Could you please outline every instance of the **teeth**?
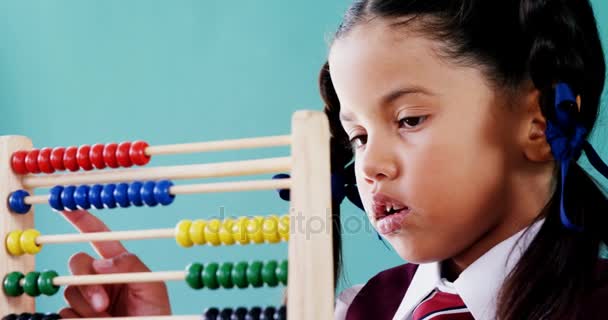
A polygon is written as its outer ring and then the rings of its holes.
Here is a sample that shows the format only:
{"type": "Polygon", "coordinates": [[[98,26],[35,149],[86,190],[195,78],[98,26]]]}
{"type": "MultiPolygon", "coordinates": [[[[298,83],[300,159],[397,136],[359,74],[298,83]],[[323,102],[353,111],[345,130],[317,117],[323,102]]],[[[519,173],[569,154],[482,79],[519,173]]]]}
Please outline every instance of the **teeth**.
{"type": "Polygon", "coordinates": [[[387,213],[399,211],[406,208],[405,206],[399,206],[396,204],[390,203],[385,205],[385,212],[387,213]]]}

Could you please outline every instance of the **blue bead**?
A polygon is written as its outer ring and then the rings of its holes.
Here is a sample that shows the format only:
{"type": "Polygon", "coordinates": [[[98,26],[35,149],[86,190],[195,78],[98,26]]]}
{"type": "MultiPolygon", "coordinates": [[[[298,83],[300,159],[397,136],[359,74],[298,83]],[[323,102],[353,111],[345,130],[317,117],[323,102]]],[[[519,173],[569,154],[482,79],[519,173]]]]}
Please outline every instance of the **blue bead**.
{"type": "Polygon", "coordinates": [[[63,211],[64,207],[61,200],[61,195],[64,188],[61,186],[56,186],[50,189],[49,204],[54,210],[59,211],[63,211]]]}
{"type": "Polygon", "coordinates": [[[28,192],[24,190],[18,190],[14,192],[9,196],[8,204],[9,202],[9,207],[14,213],[25,214],[31,209],[31,205],[26,204],[25,201],[25,197],[29,196],[28,192]]]}
{"type": "Polygon", "coordinates": [[[144,205],[141,195],[141,191],[144,183],[137,181],[130,183],[128,190],[128,197],[130,202],[135,206],[139,207],[144,205]]]}
{"type": "Polygon", "coordinates": [[[154,189],[156,185],[157,184],[153,181],[148,181],[143,184],[143,186],[141,190],[141,197],[143,201],[147,206],[151,206],[152,207],[157,205],[158,203],[155,198],[154,195],[154,189]]]}
{"type": "Polygon", "coordinates": [[[274,317],[277,309],[271,306],[267,306],[269,307],[264,308],[262,313],[260,316],[260,320],[274,320],[274,317]]]}
{"type": "Polygon", "coordinates": [[[232,308],[225,308],[220,311],[220,313],[217,319],[220,320],[231,320],[231,316],[232,316],[234,312],[232,308]]]}
{"type": "Polygon", "coordinates": [[[101,193],[103,189],[103,185],[96,184],[91,187],[89,191],[89,201],[92,207],[96,208],[97,209],[103,209],[104,205],[101,197],[101,193]]]}
{"type": "MultiPolygon", "coordinates": [[[[290,201],[290,189],[279,189],[278,191],[277,189],[280,198],[286,201],[290,201]]],[[[286,179],[290,178],[290,175],[281,173],[282,174],[277,174],[271,179],[286,179]]]]}
{"type": "Polygon", "coordinates": [[[76,188],[73,198],[78,208],[82,209],[87,210],[91,208],[91,205],[89,201],[89,195],[90,187],[87,185],[81,185],[76,188]]]}
{"type": "Polygon", "coordinates": [[[245,318],[247,320],[259,320],[262,313],[262,309],[259,307],[251,307],[245,318]]]}
{"type": "Polygon", "coordinates": [[[244,307],[237,307],[234,311],[234,312],[231,316],[230,320],[245,320],[245,317],[248,313],[248,309],[244,307]]]}
{"type": "Polygon", "coordinates": [[[44,320],[44,314],[40,313],[34,313],[30,316],[29,320],[44,320]]]}
{"type": "Polygon", "coordinates": [[[287,310],[285,304],[278,309],[274,319],[277,320],[286,320],[287,318],[287,310]]]}
{"type": "Polygon", "coordinates": [[[154,192],[154,196],[157,202],[164,206],[168,205],[172,203],[175,197],[175,196],[170,193],[170,187],[174,185],[171,181],[167,180],[160,180],[156,185],[153,191],[154,192]]]}
{"type": "Polygon", "coordinates": [[[68,186],[63,189],[63,190],[61,194],[61,201],[65,209],[72,211],[74,210],[78,210],[78,208],[74,199],[74,193],[77,187],[73,186],[68,186]]]}
{"type": "Polygon", "coordinates": [[[119,183],[114,191],[114,198],[119,206],[123,208],[127,208],[131,205],[129,200],[128,193],[129,184],[125,183],[119,183]]]}
{"type": "Polygon", "coordinates": [[[203,314],[203,319],[206,320],[217,320],[218,315],[219,317],[220,310],[217,308],[213,307],[205,310],[203,314]]]}
{"type": "Polygon", "coordinates": [[[116,184],[108,184],[104,186],[101,192],[101,199],[104,205],[104,207],[112,209],[117,207],[116,199],[114,197],[114,192],[116,188],[116,184]]]}
{"type": "Polygon", "coordinates": [[[344,179],[342,175],[335,174],[331,174],[331,184],[332,196],[333,204],[336,205],[340,205],[345,197],[346,197],[346,190],[345,183],[344,179]]]}

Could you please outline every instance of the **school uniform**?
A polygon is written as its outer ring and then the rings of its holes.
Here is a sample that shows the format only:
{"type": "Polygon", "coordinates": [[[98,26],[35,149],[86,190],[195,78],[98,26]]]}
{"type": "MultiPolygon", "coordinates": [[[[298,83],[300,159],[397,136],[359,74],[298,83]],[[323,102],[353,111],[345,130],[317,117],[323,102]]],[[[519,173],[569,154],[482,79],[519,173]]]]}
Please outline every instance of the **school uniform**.
{"type": "MultiPolygon", "coordinates": [[[[466,319],[465,313],[476,320],[495,320],[497,296],[504,280],[519,260],[538,232],[544,221],[539,221],[532,225],[526,233],[524,229],[500,243],[484,254],[461,273],[453,283],[441,278],[440,263],[417,264],[406,264],[383,271],[371,279],[365,284],[346,289],[339,296],[336,301],[335,320],[390,320],[412,320],[416,309],[422,307],[421,303],[437,292],[448,292],[458,296],[464,304],[465,309],[447,308],[443,312],[462,312],[458,317],[454,315],[441,317],[437,316],[417,317],[415,319],[466,319]]],[[[589,314],[582,319],[608,319],[608,286],[602,286],[588,299],[589,314]],[[594,310],[607,310],[599,312],[594,310]]],[[[603,275],[608,270],[608,264],[604,260],[599,267],[603,275]]]]}

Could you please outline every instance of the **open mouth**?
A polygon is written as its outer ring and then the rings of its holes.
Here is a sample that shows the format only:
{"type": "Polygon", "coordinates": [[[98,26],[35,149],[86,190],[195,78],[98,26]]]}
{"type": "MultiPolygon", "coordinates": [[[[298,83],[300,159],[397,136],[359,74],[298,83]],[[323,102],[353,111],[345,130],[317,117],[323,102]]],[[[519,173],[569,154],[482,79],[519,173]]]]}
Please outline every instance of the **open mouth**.
{"type": "Polygon", "coordinates": [[[402,207],[404,208],[387,208],[386,215],[387,216],[389,216],[402,211],[407,209],[407,207],[402,207]]]}
{"type": "Polygon", "coordinates": [[[383,210],[376,211],[376,223],[377,229],[380,234],[386,235],[394,233],[402,229],[402,225],[407,216],[410,211],[410,208],[405,206],[397,207],[386,206],[383,210]]]}
{"type": "Polygon", "coordinates": [[[410,209],[406,206],[399,206],[385,205],[381,205],[383,206],[378,206],[374,208],[376,220],[380,220],[389,216],[391,216],[395,214],[409,210],[410,209]]]}

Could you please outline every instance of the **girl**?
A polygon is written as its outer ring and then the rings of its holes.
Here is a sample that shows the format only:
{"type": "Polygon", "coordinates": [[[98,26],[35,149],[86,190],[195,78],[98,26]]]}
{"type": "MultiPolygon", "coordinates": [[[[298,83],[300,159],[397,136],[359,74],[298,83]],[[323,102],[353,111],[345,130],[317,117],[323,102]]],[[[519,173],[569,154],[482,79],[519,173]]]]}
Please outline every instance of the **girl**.
{"type": "MultiPolygon", "coordinates": [[[[332,131],[332,169],[355,180],[360,200],[372,224],[408,264],[381,272],[362,286],[347,289],[336,301],[336,319],[598,319],[607,317],[602,304],[608,297],[606,263],[598,258],[600,244],[608,240],[608,201],[585,171],[576,162],[583,149],[593,164],[606,175],[608,170],[585,141],[597,118],[605,74],[605,63],[594,15],[588,0],[357,0],[347,12],[331,46],[328,61],[321,70],[320,85],[332,131]]],[[[63,316],[130,315],[161,314],[170,312],[164,287],[125,286],[68,288],[65,295],[72,308],[62,310],[63,316]]],[[[96,260],[83,254],[75,256],[69,264],[75,272],[90,273],[116,272],[122,267],[141,272],[146,267],[122,247],[102,248],[104,260],[96,260]]],[[[101,223],[84,213],[70,217],[79,228],[94,232],[104,228],[101,223]]],[[[336,249],[336,266],[341,256],[336,249]]]]}
{"type": "Polygon", "coordinates": [[[354,168],[359,195],[372,224],[409,264],[380,273],[361,288],[349,289],[338,298],[336,319],[579,319],[606,318],[606,310],[600,303],[608,297],[606,264],[598,256],[601,242],[608,240],[608,201],[576,161],[583,147],[594,164],[608,177],[608,170],[585,140],[596,119],[605,76],[605,62],[591,5],[585,0],[459,0],[359,0],[348,11],[331,47],[328,62],[321,71],[320,84],[334,139],[333,157],[344,161],[336,167],[344,167],[354,156],[354,168]]]}

